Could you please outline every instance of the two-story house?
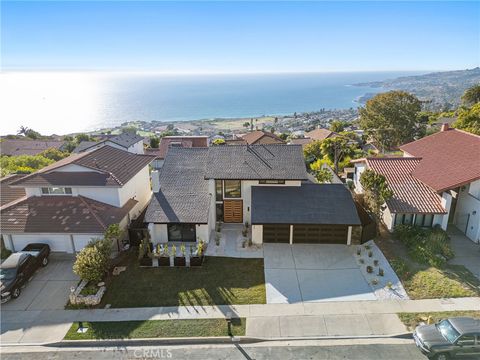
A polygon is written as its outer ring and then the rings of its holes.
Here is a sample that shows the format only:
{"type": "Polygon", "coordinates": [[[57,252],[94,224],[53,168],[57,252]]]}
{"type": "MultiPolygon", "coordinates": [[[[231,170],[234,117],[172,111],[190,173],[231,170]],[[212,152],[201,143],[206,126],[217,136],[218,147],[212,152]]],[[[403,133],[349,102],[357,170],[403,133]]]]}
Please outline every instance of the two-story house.
{"type": "Polygon", "coordinates": [[[100,141],[82,141],[73,151],[73,153],[79,153],[87,151],[92,151],[106,145],[122,150],[137,154],[144,154],[144,138],[136,133],[131,133],[128,132],[113,136],[112,136],[100,141]]]}
{"type": "Polygon", "coordinates": [[[100,238],[109,225],[118,224],[125,229],[129,222],[134,219],[143,211],[151,197],[149,166],[154,157],[136,154],[105,145],[95,150],[72,155],[40,170],[35,173],[17,178],[8,184],[9,189],[22,189],[26,195],[3,205],[0,209],[0,229],[6,247],[14,252],[20,250],[28,243],[48,243],[53,251],[72,253],[79,251],[93,238],[100,238]]]}
{"type": "Polygon", "coordinates": [[[403,152],[404,157],[382,158],[367,158],[354,161],[355,165],[354,185],[357,192],[363,192],[360,182],[361,173],[367,168],[385,176],[388,184],[395,194],[385,205],[383,220],[388,229],[392,230],[397,224],[414,224],[420,226],[429,227],[437,225],[446,230],[450,223],[454,225],[473,241],[480,242],[480,136],[454,129],[449,129],[448,124],[443,124],[442,131],[399,147],[403,152]]]}
{"type": "Polygon", "coordinates": [[[216,222],[233,223],[247,223],[252,226],[252,242],[259,244],[267,242],[304,243],[334,243],[351,244],[360,242],[360,221],[351,195],[343,184],[316,184],[308,183],[302,148],[296,145],[271,144],[267,145],[245,145],[215,146],[207,148],[171,148],[159,173],[152,173],[153,195],[145,216],[153,243],[161,243],[171,241],[209,241],[213,235],[216,222]]]}

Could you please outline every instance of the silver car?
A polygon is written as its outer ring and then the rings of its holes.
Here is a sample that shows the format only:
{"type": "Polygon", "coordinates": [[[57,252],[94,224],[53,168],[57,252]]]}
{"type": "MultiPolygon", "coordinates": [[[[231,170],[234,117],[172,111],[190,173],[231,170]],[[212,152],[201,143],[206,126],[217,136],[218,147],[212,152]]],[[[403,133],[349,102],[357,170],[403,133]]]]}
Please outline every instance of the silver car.
{"type": "Polygon", "coordinates": [[[421,325],[416,328],[413,334],[416,344],[425,355],[429,358],[439,360],[445,360],[456,357],[463,358],[470,358],[475,359],[480,358],[480,319],[476,319],[467,317],[457,317],[443,320],[435,324],[429,325],[421,325]]]}

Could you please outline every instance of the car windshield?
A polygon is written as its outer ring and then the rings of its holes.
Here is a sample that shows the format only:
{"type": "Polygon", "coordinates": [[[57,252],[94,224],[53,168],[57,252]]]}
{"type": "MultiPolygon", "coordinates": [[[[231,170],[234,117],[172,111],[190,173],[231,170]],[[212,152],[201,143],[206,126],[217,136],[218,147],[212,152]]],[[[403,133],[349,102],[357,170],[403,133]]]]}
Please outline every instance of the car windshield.
{"type": "Polygon", "coordinates": [[[0,280],[10,280],[15,278],[16,270],[17,269],[12,268],[8,268],[6,269],[0,268],[0,280]]]}
{"type": "Polygon", "coordinates": [[[436,325],[438,330],[439,330],[443,337],[451,343],[454,343],[455,341],[460,335],[458,332],[451,324],[448,320],[444,320],[442,321],[436,325]]]}

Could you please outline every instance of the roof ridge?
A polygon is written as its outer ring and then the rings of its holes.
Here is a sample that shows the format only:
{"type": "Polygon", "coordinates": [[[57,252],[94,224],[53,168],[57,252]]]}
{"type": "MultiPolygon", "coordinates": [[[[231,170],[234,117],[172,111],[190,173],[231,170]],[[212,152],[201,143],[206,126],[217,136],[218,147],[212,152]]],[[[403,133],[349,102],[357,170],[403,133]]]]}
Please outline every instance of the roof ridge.
{"type": "MultiPolygon", "coordinates": [[[[97,216],[95,212],[91,207],[89,203],[85,200],[86,198],[80,195],[77,196],[80,198],[80,199],[87,207],[91,213],[104,230],[106,230],[107,227],[101,219],[97,216]]],[[[96,200],[90,199],[88,200],[92,200],[94,201],[96,200]]]]}

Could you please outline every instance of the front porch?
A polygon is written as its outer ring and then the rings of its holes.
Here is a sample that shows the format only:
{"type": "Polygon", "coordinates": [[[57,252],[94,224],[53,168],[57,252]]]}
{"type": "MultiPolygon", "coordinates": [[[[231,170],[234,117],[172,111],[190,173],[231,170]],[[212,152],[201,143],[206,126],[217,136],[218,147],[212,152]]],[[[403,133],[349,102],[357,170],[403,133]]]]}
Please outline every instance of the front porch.
{"type": "MultiPolygon", "coordinates": [[[[247,240],[252,238],[251,227],[249,227],[246,238],[243,236],[244,224],[220,223],[220,231],[216,231],[216,233],[212,235],[205,254],[207,256],[215,256],[239,258],[263,258],[263,246],[258,244],[252,244],[247,240]]],[[[217,224],[217,230],[219,230],[217,224]]]]}

